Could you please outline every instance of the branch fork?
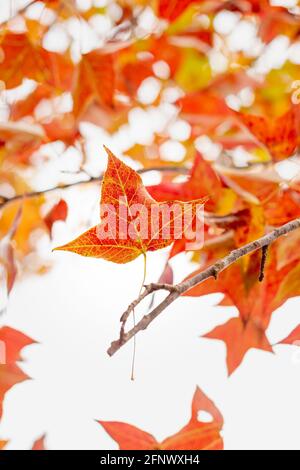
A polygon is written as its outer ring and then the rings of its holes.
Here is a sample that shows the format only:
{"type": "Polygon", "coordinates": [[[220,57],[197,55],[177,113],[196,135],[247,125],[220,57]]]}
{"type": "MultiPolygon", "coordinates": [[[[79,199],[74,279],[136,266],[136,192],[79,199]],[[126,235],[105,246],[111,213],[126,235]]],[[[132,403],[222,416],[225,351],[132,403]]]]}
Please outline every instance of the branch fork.
{"type": "Polygon", "coordinates": [[[217,279],[218,274],[239,259],[246,255],[254,252],[260,249],[262,250],[262,261],[259,276],[259,280],[262,282],[268,247],[277,239],[299,228],[300,228],[300,218],[288,222],[282,226],[273,230],[262,237],[243,246],[234,250],[211,266],[176,285],[153,283],[145,286],[144,291],[129,306],[122,316],[120,320],[122,324],[119,338],[112,342],[107,352],[110,356],[114,355],[118,350],[132,338],[141,331],[146,329],[151,322],[182,294],[211,277],[217,279]],[[158,290],[164,290],[168,292],[168,296],[149,313],[145,315],[131,330],[125,333],[125,326],[129,316],[136,306],[140,304],[147,296],[158,290]]]}
{"type": "Polygon", "coordinates": [[[126,337],[125,329],[126,323],[130,315],[139,304],[149,295],[159,290],[164,290],[170,292],[168,293],[176,292],[180,295],[180,285],[174,285],[163,283],[152,283],[148,285],[143,285],[144,289],[137,299],[136,299],[129,305],[127,309],[122,315],[120,319],[121,325],[120,336],[119,341],[122,343],[127,342],[126,337]]]}

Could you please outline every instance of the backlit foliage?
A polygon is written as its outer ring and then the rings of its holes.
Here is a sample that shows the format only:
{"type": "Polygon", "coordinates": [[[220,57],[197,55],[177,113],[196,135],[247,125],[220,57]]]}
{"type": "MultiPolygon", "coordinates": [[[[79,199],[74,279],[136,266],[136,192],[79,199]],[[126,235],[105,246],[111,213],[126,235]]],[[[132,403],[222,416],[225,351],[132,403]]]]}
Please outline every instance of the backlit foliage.
{"type": "MultiPolygon", "coordinates": [[[[109,153],[108,167],[102,186],[102,200],[109,200],[115,192],[137,191],[136,199],[149,205],[178,200],[183,204],[193,200],[205,200],[204,247],[191,253],[199,272],[233,250],[300,216],[299,145],[300,141],[300,2],[271,2],[267,0],[198,1],[194,0],[106,0],[100,1],[52,0],[28,1],[1,19],[0,48],[0,252],[3,309],[18,277],[30,272],[41,274],[51,268],[39,250],[39,240],[47,238],[50,252],[52,234],[57,221],[68,224],[68,214],[75,208],[80,215],[80,208],[68,195],[69,187],[75,184],[84,192],[86,182],[98,184],[108,159],[100,144],[96,152],[92,142],[95,131],[114,154],[109,153]],[[161,170],[159,183],[145,188],[139,175],[130,168],[161,170]],[[125,189],[120,189],[111,164],[120,167],[121,181],[126,181],[125,189]]],[[[240,259],[215,279],[211,278],[184,294],[196,297],[218,292],[225,295],[220,305],[235,306],[238,315],[206,334],[206,338],[223,341],[227,349],[227,365],[229,374],[240,366],[247,351],[252,348],[273,351],[266,333],[274,311],[290,298],[300,295],[299,229],[273,243],[268,252],[263,281],[259,281],[261,253],[257,252],[240,259]]],[[[178,433],[160,443],[151,435],[124,423],[100,422],[122,449],[222,449],[223,443],[219,433],[223,423],[220,413],[198,388],[194,396],[191,422],[178,433]],[[203,399],[215,419],[208,426],[196,420],[203,399]],[[186,436],[192,431],[191,442],[186,436]]],[[[128,243],[106,251],[97,243],[89,221],[78,216],[78,223],[89,231],[63,248],[77,253],[104,258],[118,263],[130,261],[142,253],[170,245],[169,260],[185,250],[184,237],[154,246],[147,242],[145,246],[132,243],[128,257],[128,243]]],[[[27,378],[16,363],[21,348],[33,342],[21,333],[4,326],[0,331],[0,339],[7,345],[8,363],[0,365],[0,405],[8,388],[27,378]]],[[[282,343],[295,345],[300,336],[298,327],[282,343]]],[[[161,279],[172,279],[170,264],[161,279]]],[[[42,439],[33,448],[44,448],[42,439]]]]}

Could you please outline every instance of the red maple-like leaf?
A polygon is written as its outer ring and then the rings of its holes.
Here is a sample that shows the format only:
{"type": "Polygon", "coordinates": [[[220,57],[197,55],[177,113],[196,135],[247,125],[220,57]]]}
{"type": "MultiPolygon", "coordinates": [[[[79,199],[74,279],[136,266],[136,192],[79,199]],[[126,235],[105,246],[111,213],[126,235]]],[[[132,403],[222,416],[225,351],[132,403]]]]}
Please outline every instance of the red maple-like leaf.
{"type": "Polygon", "coordinates": [[[105,221],[87,231],[76,239],[57,249],[71,251],[81,255],[101,258],[118,263],[126,263],[149,251],[154,251],[170,245],[174,242],[175,238],[187,238],[187,231],[190,231],[196,217],[197,208],[204,203],[205,199],[197,199],[188,203],[179,201],[172,201],[172,203],[159,203],[152,198],[144,186],[141,178],[136,172],[121,161],[110,151],[106,148],[108,156],[108,165],[102,182],[101,206],[105,213],[105,221]],[[156,223],[153,216],[154,212],[159,215],[161,210],[167,210],[167,220],[162,217],[155,217],[156,223]],[[175,203],[178,209],[178,213],[168,209],[175,203]],[[185,215],[189,212],[190,216],[190,223],[185,224],[185,215]],[[138,213],[131,213],[137,209],[138,213]]]}
{"type": "Polygon", "coordinates": [[[159,442],[150,434],[130,424],[119,422],[99,421],[105,430],[118,444],[120,450],[223,450],[223,441],[220,434],[223,424],[223,418],[219,411],[211,400],[197,387],[193,399],[192,404],[191,417],[187,425],[182,428],[179,432],[159,442]],[[207,422],[203,422],[199,416],[200,411],[208,412],[212,421],[207,422]]]}
{"type": "Polygon", "coordinates": [[[264,144],[267,148],[275,161],[281,160],[291,156],[295,153],[299,144],[299,129],[298,114],[296,111],[295,107],[293,107],[283,115],[275,119],[261,116],[239,113],[239,116],[241,120],[260,143],[264,144]]]}
{"type": "Polygon", "coordinates": [[[9,327],[2,327],[0,330],[0,350],[1,354],[0,373],[0,417],[2,413],[3,400],[6,392],[16,384],[25,380],[29,377],[20,369],[16,362],[21,360],[20,352],[22,348],[35,342],[32,339],[20,332],[9,327]]]}
{"type": "Polygon", "coordinates": [[[207,197],[206,208],[209,211],[215,209],[223,194],[222,194],[225,187],[217,174],[209,163],[205,161],[201,154],[197,152],[194,162],[194,164],[189,177],[186,182],[179,183],[167,182],[163,182],[157,185],[149,186],[148,185],[147,190],[152,197],[158,201],[171,201],[177,199],[184,201],[189,201],[195,199],[207,197]]]}
{"type": "Polygon", "coordinates": [[[234,174],[226,179],[227,183],[233,182],[236,190],[236,186],[241,189],[240,194],[244,193],[250,196],[250,201],[253,195],[256,200],[255,204],[262,207],[266,225],[273,226],[280,226],[296,218],[300,217],[300,201],[299,188],[297,184],[291,184],[290,187],[284,187],[278,182],[274,182],[264,178],[264,175],[247,175],[239,176],[234,174]]]}
{"type": "MultiPolygon", "coordinates": [[[[241,259],[219,274],[217,280],[211,278],[192,288],[184,295],[191,296],[201,296],[219,292],[225,294],[225,300],[220,305],[233,305],[238,309],[239,317],[232,319],[208,333],[204,337],[225,341],[227,348],[227,367],[230,374],[240,365],[247,351],[252,348],[262,349],[268,351],[273,351],[265,333],[270,321],[272,313],[284,303],[288,298],[300,295],[299,265],[297,261],[279,269],[277,268],[276,245],[270,248],[266,266],[264,272],[264,281],[259,283],[260,263],[261,257],[259,251],[250,256],[247,268],[241,259]]],[[[203,271],[203,267],[198,271],[203,271]]]]}
{"type": "Polygon", "coordinates": [[[58,89],[65,90],[69,90],[71,86],[74,66],[67,54],[59,54],[48,51],[30,40],[29,36],[25,33],[16,33],[6,32],[1,39],[0,44],[0,49],[3,59],[0,63],[0,72],[1,80],[4,82],[7,89],[14,88],[21,84],[24,78],[32,79],[39,83],[47,84],[58,89]]]}
{"type": "Polygon", "coordinates": [[[114,85],[115,78],[112,55],[103,54],[101,50],[95,50],[87,54],[84,54],[79,65],[77,82],[73,97],[73,112],[75,117],[79,117],[85,112],[88,107],[95,99],[98,104],[113,107],[114,85]]]}
{"type": "Polygon", "coordinates": [[[57,221],[65,221],[67,217],[68,213],[68,207],[66,202],[62,199],[59,202],[53,206],[44,219],[45,222],[50,233],[51,233],[53,224],[57,221]]]}

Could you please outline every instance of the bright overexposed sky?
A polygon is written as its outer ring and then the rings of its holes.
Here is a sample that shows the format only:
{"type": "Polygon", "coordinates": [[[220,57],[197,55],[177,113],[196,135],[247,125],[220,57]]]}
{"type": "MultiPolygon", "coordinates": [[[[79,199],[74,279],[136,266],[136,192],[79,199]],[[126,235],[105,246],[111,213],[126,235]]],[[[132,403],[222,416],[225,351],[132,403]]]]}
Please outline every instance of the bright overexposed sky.
{"type": "MultiPolygon", "coordinates": [[[[8,449],[29,449],[35,439],[46,433],[46,446],[50,449],[114,449],[116,445],[95,420],[117,420],[134,424],[161,439],[177,431],[189,420],[191,400],[197,384],[213,400],[224,416],[223,435],[226,449],[300,449],[299,421],[300,417],[300,354],[296,346],[276,346],[274,354],[253,350],[249,351],[239,369],[228,379],[226,372],[224,343],[199,337],[237,313],[232,307],[215,307],[221,295],[198,298],[183,298],[178,300],[137,337],[136,381],[130,381],[132,341],[111,358],[105,354],[110,342],[118,337],[120,315],[139,292],[143,267],[141,258],[124,266],[63,252],[51,252],[52,248],[69,240],[82,231],[88,220],[91,226],[98,218],[99,185],[86,188],[76,188],[63,193],[70,206],[69,222],[56,224],[52,244],[46,236],[40,239],[38,249],[52,269],[42,275],[31,275],[21,278],[14,288],[5,314],[1,315],[0,322],[16,328],[35,339],[38,343],[23,349],[24,362],[21,366],[31,379],[17,385],[6,394],[0,429],[0,438],[9,440],[8,449]]],[[[170,138],[160,151],[162,158],[168,159],[170,154],[179,161],[183,158],[184,146],[180,143],[190,137],[190,127],[178,117],[172,104],[177,98],[180,90],[170,88],[164,92],[164,101],[156,108],[143,109],[138,107],[132,110],[129,125],[112,138],[92,125],[83,125],[89,155],[94,157],[89,169],[98,173],[105,168],[106,160],[101,145],[108,144],[118,155],[132,144],[132,135],[139,143],[147,145],[156,130],[167,125],[170,138]]],[[[217,18],[215,26],[228,36],[228,45],[258,52],[261,46],[250,23],[240,25],[238,16],[229,12],[217,18]]],[[[291,299],[274,314],[268,333],[271,342],[275,343],[286,336],[300,321],[300,299],[291,299]]],[[[276,44],[271,44],[256,64],[256,72],[263,73],[277,61],[278,68],[287,56],[298,57],[296,48],[293,53],[286,37],[280,37],[276,44]]],[[[45,150],[52,156],[51,165],[40,168],[32,180],[40,188],[56,185],[58,171],[67,167],[68,153],[61,159],[54,157],[61,151],[59,145],[45,150]]],[[[147,282],[157,281],[167,258],[167,250],[148,255],[147,282]]],[[[143,83],[139,96],[144,105],[151,104],[159,91],[159,80],[143,83]]],[[[183,254],[172,261],[177,282],[194,269],[183,254]]],[[[217,70],[225,64],[220,53],[209,58],[217,70]]],[[[204,137],[198,145],[206,145],[208,156],[213,158],[216,150],[204,137]]],[[[1,1],[0,20],[10,15],[8,2],[1,1]]],[[[163,78],[169,73],[164,64],[156,65],[156,76],[163,78]]],[[[242,99],[249,99],[249,92],[233,99],[241,105],[242,99]]],[[[145,181],[154,181],[158,174],[145,176],[145,181]]],[[[278,171],[291,172],[284,162],[278,171]]],[[[147,303],[138,310],[140,315],[146,312],[147,303]]],[[[13,6],[27,3],[15,0],[13,6]]]]}
{"type": "MultiPolygon", "coordinates": [[[[130,381],[131,342],[110,359],[105,352],[111,341],[118,336],[120,314],[136,295],[141,281],[142,258],[122,267],[97,259],[87,259],[68,253],[52,254],[56,265],[48,275],[25,279],[14,288],[7,313],[0,321],[21,330],[40,343],[25,348],[23,355],[26,361],[22,367],[32,379],[17,385],[5,395],[3,418],[0,427],[0,435],[9,440],[8,449],[30,449],[33,440],[46,433],[46,444],[49,449],[112,449],[117,447],[94,420],[100,419],[124,421],[136,425],[161,439],[178,430],[189,418],[191,399],[197,384],[214,400],[224,417],[225,423],[223,433],[226,449],[300,449],[299,429],[300,356],[297,346],[276,346],[275,354],[254,350],[248,351],[242,366],[228,379],[225,367],[225,347],[221,342],[198,338],[203,334],[235,313],[232,307],[214,307],[220,295],[198,298],[184,298],[177,301],[137,337],[136,380],[130,381]]],[[[293,299],[275,313],[267,335],[274,343],[286,335],[300,320],[299,299],[293,299]]],[[[148,257],[148,281],[157,279],[165,260],[165,254],[157,252],[148,257]]],[[[179,256],[174,267],[178,279],[190,269],[183,257],[179,256]]],[[[145,313],[146,305],[139,313],[145,313]]]]}

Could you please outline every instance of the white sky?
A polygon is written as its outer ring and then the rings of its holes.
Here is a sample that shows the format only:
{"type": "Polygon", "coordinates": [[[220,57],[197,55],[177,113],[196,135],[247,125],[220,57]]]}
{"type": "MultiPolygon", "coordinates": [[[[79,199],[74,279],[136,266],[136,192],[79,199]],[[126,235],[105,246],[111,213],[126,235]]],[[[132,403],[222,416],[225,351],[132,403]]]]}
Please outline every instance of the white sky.
{"type": "MultiPolygon", "coordinates": [[[[196,385],[200,386],[215,402],[224,416],[225,424],[223,435],[226,449],[300,449],[299,429],[300,359],[297,347],[276,346],[276,355],[254,350],[248,353],[241,367],[228,380],[225,368],[225,346],[220,342],[198,338],[234,313],[233,308],[213,307],[220,295],[196,299],[183,298],[177,301],[152,324],[147,331],[138,335],[137,352],[136,381],[130,382],[130,370],[132,343],[126,346],[111,359],[106,354],[106,348],[118,333],[120,315],[129,302],[135,297],[141,280],[142,259],[121,267],[101,260],[87,259],[69,253],[55,253],[56,267],[45,276],[28,279],[17,285],[13,292],[8,311],[2,321],[26,333],[41,343],[25,348],[23,356],[27,359],[23,369],[33,378],[16,386],[6,394],[0,435],[10,440],[9,449],[30,448],[34,439],[46,431],[48,449],[112,449],[116,446],[94,420],[98,419],[126,421],[152,433],[159,439],[177,431],[188,419],[191,400],[196,385]]],[[[268,332],[271,341],[276,342],[287,334],[300,321],[299,298],[290,301],[275,314],[268,332]]],[[[158,251],[149,256],[148,280],[157,279],[164,262],[164,255],[158,251]]],[[[180,255],[176,261],[177,278],[184,276],[189,267],[180,255]]]]}
{"type": "MultiPolygon", "coordinates": [[[[87,449],[116,448],[114,444],[94,419],[125,421],[138,426],[161,439],[177,431],[189,418],[191,399],[197,384],[215,401],[225,418],[224,434],[225,449],[300,449],[299,421],[300,417],[300,358],[296,347],[277,346],[275,355],[253,350],[248,353],[241,367],[227,380],[225,366],[225,347],[221,342],[199,339],[200,333],[205,333],[234,314],[234,309],[213,307],[220,295],[197,299],[184,298],[177,301],[152,324],[147,331],[138,336],[136,382],[130,382],[131,343],[110,359],[105,353],[111,340],[117,338],[120,314],[138,293],[142,272],[141,258],[123,267],[99,260],[87,259],[68,253],[52,253],[47,243],[43,247],[45,255],[55,265],[47,275],[30,277],[17,284],[12,294],[7,313],[0,321],[22,331],[41,343],[24,349],[26,363],[22,367],[33,379],[15,386],[6,396],[0,436],[10,440],[9,449],[27,449],[42,434],[47,433],[47,446],[51,449],[87,449]]],[[[300,321],[300,299],[292,299],[275,314],[268,332],[271,341],[275,342],[286,336],[300,321]]],[[[91,188],[85,197],[81,191],[69,193],[69,198],[77,201],[80,208],[80,216],[72,208],[68,227],[58,224],[54,246],[70,239],[78,229],[78,217],[83,220],[82,207],[95,205],[98,197],[97,188],[91,188]]],[[[148,281],[156,280],[160,275],[166,256],[165,251],[148,255],[148,281]]],[[[180,256],[174,262],[178,281],[191,269],[184,257],[180,256]]],[[[107,136],[98,133],[98,139],[90,128],[90,152],[96,152],[107,136]]],[[[47,170],[36,183],[42,186],[55,184],[54,175],[47,170]]],[[[251,31],[244,37],[247,48],[251,39],[251,31]]],[[[145,134],[139,133],[139,138],[147,140],[150,136],[145,130],[145,134]]],[[[8,14],[3,3],[1,18],[8,14]]],[[[113,143],[121,149],[120,137],[113,143]]]]}

